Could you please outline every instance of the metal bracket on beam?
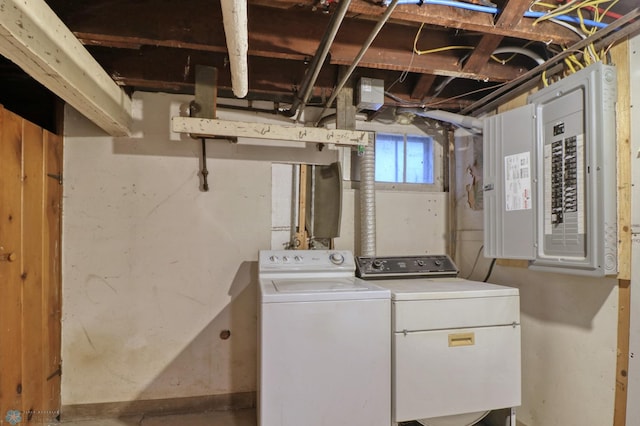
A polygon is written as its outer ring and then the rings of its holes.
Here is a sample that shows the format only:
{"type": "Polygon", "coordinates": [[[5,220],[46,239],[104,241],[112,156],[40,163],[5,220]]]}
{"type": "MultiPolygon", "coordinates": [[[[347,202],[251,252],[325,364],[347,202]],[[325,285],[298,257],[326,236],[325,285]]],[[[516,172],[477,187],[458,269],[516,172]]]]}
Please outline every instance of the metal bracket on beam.
{"type": "MultiPolygon", "coordinates": [[[[190,103],[189,112],[192,117],[214,119],[216,115],[217,85],[217,69],[212,67],[196,65],[195,74],[195,100],[190,103]]],[[[205,193],[209,191],[207,162],[206,145],[206,136],[191,134],[191,138],[200,139],[202,152],[201,164],[202,164],[200,173],[202,177],[202,189],[205,193]]]]}

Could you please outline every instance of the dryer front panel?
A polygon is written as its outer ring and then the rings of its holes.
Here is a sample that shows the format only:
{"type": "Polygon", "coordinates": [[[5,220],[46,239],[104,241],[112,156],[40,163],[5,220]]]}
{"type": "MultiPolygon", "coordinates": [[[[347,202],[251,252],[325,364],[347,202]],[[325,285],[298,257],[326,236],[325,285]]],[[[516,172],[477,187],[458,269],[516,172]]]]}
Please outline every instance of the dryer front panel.
{"type": "Polygon", "coordinates": [[[450,329],[402,333],[394,332],[393,353],[393,405],[394,409],[393,417],[396,422],[518,406],[521,402],[521,373],[520,326],[497,326],[472,328],[450,329]]]}

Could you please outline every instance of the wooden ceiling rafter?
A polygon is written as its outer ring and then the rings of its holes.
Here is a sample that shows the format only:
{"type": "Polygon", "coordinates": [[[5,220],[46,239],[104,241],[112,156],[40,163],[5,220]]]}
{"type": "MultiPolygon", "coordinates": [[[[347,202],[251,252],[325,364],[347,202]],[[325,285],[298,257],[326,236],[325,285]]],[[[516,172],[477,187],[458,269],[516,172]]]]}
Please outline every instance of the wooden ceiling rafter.
{"type": "MultiPolygon", "coordinates": [[[[467,72],[478,72],[490,59],[492,54],[505,37],[501,35],[485,34],[479,42],[476,48],[464,65],[463,70],[467,72]]],[[[509,0],[504,7],[496,22],[496,27],[501,28],[513,29],[522,21],[524,12],[530,7],[531,0],[509,0]]]]}
{"type": "MultiPolygon", "coordinates": [[[[531,0],[498,0],[500,13],[496,15],[432,4],[398,6],[355,70],[354,76],[382,79],[391,95],[384,100],[390,105],[437,104],[440,108],[458,111],[466,108],[503,83],[514,82],[531,67],[530,59],[519,54],[505,64],[488,59],[497,47],[507,45],[522,48],[529,41],[537,42],[534,51],[544,57],[542,42],[572,45],[579,37],[566,28],[548,21],[533,26],[534,19],[522,17],[531,0]],[[470,50],[447,50],[421,55],[413,53],[414,38],[422,24],[419,50],[431,50],[452,45],[468,46],[470,50]],[[456,84],[446,84],[454,78],[456,84]]],[[[147,0],[95,0],[85,7],[77,8],[77,0],[44,0],[85,46],[112,79],[129,93],[135,90],[164,91],[179,93],[193,93],[194,65],[199,64],[218,67],[220,93],[231,94],[230,72],[225,59],[228,54],[225,35],[219,3],[208,0],[190,0],[186,2],[147,0]]],[[[335,6],[331,1],[329,11],[316,0],[247,0],[249,7],[249,65],[250,93],[246,99],[273,101],[286,104],[294,97],[325,32],[335,6]]],[[[340,66],[350,65],[377,21],[387,9],[380,0],[351,0],[345,21],[332,44],[329,58],[323,66],[311,99],[317,104],[328,98],[334,89],[340,66]]]]}
{"type": "Polygon", "coordinates": [[[411,99],[416,99],[422,101],[429,92],[433,86],[437,76],[433,74],[422,74],[415,85],[411,95],[411,99]]]}
{"type": "MultiPolygon", "coordinates": [[[[502,27],[495,25],[492,14],[464,10],[449,6],[433,5],[426,4],[421,6],[415,5],[399,5],[392,15],[392,19],[417,24],[423,23],[443,27],[503,36],[555,44],[572,44],[578,40],[578,36],[574,33],[567,29],[549,22],[541,22],[534,27],[533,19],[527,18],[523,19],[516,25],[512,27],[506,26],[502,27]]],[[[367,0],[352,0],[349,11],[355,15],[361,15],[375,18],[384,13],[385,7],[367,0]]],[[[280,0],[276,2],[267,2],[260,0],[248,0],[253,4],[258,4],[266,6],[293,9],[312,6],[315,2],[314,0],[280,0]]]]}

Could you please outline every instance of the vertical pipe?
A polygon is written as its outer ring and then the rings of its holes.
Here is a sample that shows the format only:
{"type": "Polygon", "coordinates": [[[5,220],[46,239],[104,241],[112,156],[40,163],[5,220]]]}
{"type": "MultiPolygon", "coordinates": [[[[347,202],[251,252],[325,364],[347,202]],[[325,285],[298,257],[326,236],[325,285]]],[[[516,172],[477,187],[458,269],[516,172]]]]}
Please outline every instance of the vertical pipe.
{"type": "Polygon", "coordinates": [[[360,208],[361,230],[360,234],[361,242],[361,255],[366,256],[374,256],[376,252],[376,229],[375,194],[375,146],[372,141],[365,148],[361,163],[360,178],[360,208]]]}
{"type": "Polygon", "coordinates": [[[221,0],[221,4],[223,16],[223,21],[229,56],[233,92],[236,97],[241,98],[245,97],[248,92],[248,67],[247,63],[248,45],[247,1],[248,0],[221,0]]]}

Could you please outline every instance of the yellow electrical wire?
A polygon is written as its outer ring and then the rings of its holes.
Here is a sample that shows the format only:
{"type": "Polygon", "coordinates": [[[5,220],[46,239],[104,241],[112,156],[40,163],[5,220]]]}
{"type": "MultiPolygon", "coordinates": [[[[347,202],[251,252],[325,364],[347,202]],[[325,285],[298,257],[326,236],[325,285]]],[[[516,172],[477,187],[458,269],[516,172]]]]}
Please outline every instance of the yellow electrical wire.
{"type": "MultiPolygon", "coordinates": [[[[597,27],[587,27],[585,19],[584,8],[589,7],[593,7],[593,15],[592,20],[596,22],[601,22],[612,8],[620,0],[586,0],[582,1],[574,0],[556,8],[554,5],[538,1],[532,4],[552,9],[551,11],[534,21],[534,25],[539,22],[565,15],[571,12],[575,11],[579,22],[579,29],[587,36],[593,35],[598,29],[597,27]],[[600,6],[606,3],[608,3],[607,8],[600,12],[600,6]]],[[[605,48],[601,52],[597,52],[594,45],[585,46],[584,51],[578,52],[582,57],[580,61],[575,53],[565,59],[564,63],[570,73],[574,73],[578,69],[582,69],[594,62],[600,61],[604,59],[606,54],[605,48]]]]}
{"type": "Polygon", "coordinates": [[[573,0],[561,6],[559,6],[552,11],[534,20],[533,25],[535,25],[540,22],[562,15],[566,14],[574,10],[580,3],[576,6],[577,0],[573,0]]]}
{"type": "Polygon", "coordinates": [[[425,50],[419,50],[417,47],[417,43],[422,30],[425,24],[422,23],[416,34],[414,40],[413,49],[414,53],[418,55],[422,55],[439,52],[451,50],[472,50],[475,48],[471,46],[456,46],[454,45],[425,50]]]}
{"type": "MultiPolygon", "coordinates": [[[[546,20],[565,15],[576,10],[580,26],[580,30],[587,36],[594,34],[598,29],[597,27],[587,28],[582,9],[586,7],[593,7],[594,12],[593,21],[600,22],[610,10],[619,0],[571,0],[560,6],[540,1],[533,2],[531,6],[539,6],[546,7],[553,10],[548,13],[536,19],[533,23],[533,25],[546,20]],[[606,9],[601,13],[598,6],[605,3],[609,3],[606,9]]],[[[593,62],[600,61],[607,51],[605,49],[600,56],[596,51],[593,44],[584,48],[584,51],[579,52],[582,56],[582,62],[577,58],[576,53],[563,60],[571,73],[577,72],[576,66],[581,69],[593,62]]],[[[413,49],[413,53],[420,55],[435,53],[452,50],[472,50],[476,48],[472,46],[453,45],[424,50],[419,50],[417,44],[423,28],[425,24],[422,22],[414,38],[413,49]]],[[[491,59],[503,65],[512,60],[517,54],[513,54],[505,59],[501,59],[494,55],[491,55],[491,59]]],[[[542,80],[545,87],[548,86],[548,82],[545,69],[542,74],[542,80]]],[[[533,42],[525,44],[525,47],[533,42]]]]}
{"type": "MultiPolygon", "coordinates": [[[[552,11],[536,19],[533,23],[533,26],[540,22],[575,11],[575,10],[579,10],[585,7],[593,7],[596,11],[596,16],[601,20],[603,16],[600,16],[600,14],[597,10],[599,5],[604,3],[608,3],[613,0],[587,0],[578,3],[574,0],[569,2],[564,5],[559,7],[552,11]]],[[[614,0],[612,1],[616,2],[619,0],[614,0]]]]}
{"type": "MultiPolygon", "coordinates": [[[[422,30],[424,26],[424,23],[422,23],[414,39],[413,52],[418,55],[422,55],[452,50],[473,50],[476,48],[472,46],[453,45],[436,48],[425,50],[419,50],[417,47],[417,43],[422,30]]],[[[494,55],[490,56],[493,60],[504,65],[505,64],[513,59],[513,58],[518,55],[514,53],[509,57],[505,59],[501,59],[494,55]]],[[[533,43],[531,40],[522,47],[526,47],[533,43]]]]}

